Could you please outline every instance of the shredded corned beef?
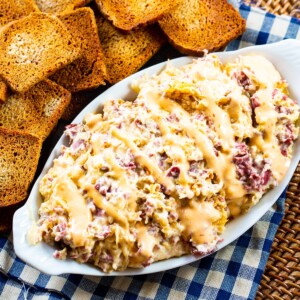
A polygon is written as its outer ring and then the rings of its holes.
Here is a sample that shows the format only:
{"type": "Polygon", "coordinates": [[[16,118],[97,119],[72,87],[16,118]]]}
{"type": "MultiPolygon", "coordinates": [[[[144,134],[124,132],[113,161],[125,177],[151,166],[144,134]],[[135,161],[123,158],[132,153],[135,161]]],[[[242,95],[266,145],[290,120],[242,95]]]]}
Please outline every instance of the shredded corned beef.
{"type": "Polygon", "coordinates": [[[86,141],[82,139],[80,139],[76,140],[73,144],[72,142],[71,148],[72,154],[75,154],[81,151],[84,151],[85,150],[87,146],[86,141]]]}
{"type": "Polygon", "coordinates": [[[260,104],[258,100],[258,97],[255,95],[251,97],[250,100],[251,100],[251,104],[252,110],[253,110],[258,107],[260,106],[260,104]]]}
{"type": "Polygon", "coordinates": [[[284,106],[276,106],[275,108],[276,112],[286,114],[284,115],[288,115],[292,113],[292,110],[284,106]]]}
{"type": "Polygon", "coordinates": [[[67,226],[66,222],[63,222],[58,224],[53,227],[53,231],[55,234],[55,239],[53,239],[57,242],[64,238],[65,237],[67,232],[66,231],[67,226]]]}
{"type": "Polygon", "coordinates": [[[99,261],[106,263],[113,263],[113,256],[107,253],[102,254],[99,258],[99,261]]]}
{"type": "Polygon", "coordinates": [[[155,210],[152,203],[149,201],[145,201],[141,206],[141,207],[140,211],[141,209],[140,217],[143,219],[149,218],[152,217],[152,216],[155,211],[155,210]]]}
{"type": "Polygon", "coordinates": [[[236,143],[235,147],[236,149],[236,153],[233,159],[234,164],[236,165],[236,169],[239,180],[243,182],[243,184],[247,191],[257,191],[264,192],[271,178],[272,174],[270,167],[264,159],[259,165],[254,161],[250,154],[246,144],[244,143],[236,143]]]}
{"type": "Polygon", "coordinates": [[[135,157],[131,151],[127,151],[127,152],[123,158],[121,159],[117,159],[120,166],[127,169],[134,169],[136,168],[135,157]]]}
{"type": "Polygon", "coordinates": [[[285,128],[285,129],[284,133],[281,133],[277,135],[277,138],[279,142],[282,155],[287,156],[289,146],[292,145],[293,141],[297,138],[293,133],[293,129],[291,123],[288,123],[285,128]]]}
{"type": "Polygon", "coordinates": [[[111,236],[112,232],[110,226],[104,225],[102,227],[101,225],[101,230],[95,233],[95,237],[100,238],[98,239],[102,240],[110,236],[111,236]]]}
{"type": "Polygon", "coordinates": [[[195,161],[190,163],[190,167],[188,171],[190,176],[194,178],[198,178],[199,176],[203,177],[207,177],[204,175],[207,175],[208,171],[201,166],[204,163],[201,161],[195,161]]]}
{"type": "Polygon", "coordinates": [[[167,176],[169,177],[178,178],[180,174],[180,168],[176,166],[172,166],[167,172],[167,176]]]}
{"type": "Polygon", "coordinates": [[[255,109],[260,106],[260,102],[258,101],[258,97],[255,95],[254,95],[250,98],[250,102],[252,111],[251,119],[252,117],[252,125],[253,127],[257,127],[257,124],[255,116],[255,109]]]}
{"type": "Polygon", "coordinates": [[[251,79],[242,71],[239,71],[234,73],[234,77],[235,77],[239,85],[243,87],[245,91],[251,93],[255,92],[256,88],[255,85],[251,79]]]}
{"type": "Polygon", "coordinates": [[[70,140],[70,144],[72,143],[78,132],[82,130],[82,125],[80,124],[70,124],[65,127],[65,134],[70,140]]]}
{"type": "Polygon", "coordinates": [[[167,118],[168,121],[172,123],[179,122],[179,118],[178,117],[175,113],[171,113],[167,118]]]}
{"type": "Polygon", "coordinates": [[[111,192],[111,184],[106,178],[102,177],[100,177],[97,181],[94,187],[102,196],[105,196],[108,195],[106,194],[111,192]]]}

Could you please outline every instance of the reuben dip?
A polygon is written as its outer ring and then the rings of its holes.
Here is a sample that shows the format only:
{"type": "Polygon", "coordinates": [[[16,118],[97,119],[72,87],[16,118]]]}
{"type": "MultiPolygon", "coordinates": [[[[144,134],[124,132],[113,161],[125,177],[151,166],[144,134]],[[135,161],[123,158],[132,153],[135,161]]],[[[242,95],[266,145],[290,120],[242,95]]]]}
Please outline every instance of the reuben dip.
{"type": "Polygon", "coordinates": [[[135,101],[111,100],[106,102],[102,114],[88,114],[82,123],[69,125],[64,133],[70,138],[70,146],[61,148],[61,154],[54,162],[52,167],[40,182],[40,192],[43,198],[35,234],[37,241],[43,241],[57,247],[54,256],[59,259],[72,258],[79,262],[94,264],[105,272],[149,266],[152,262],[190,253],[201,255],[214,251],[227,220],[245,212],[259,200],[265,192],[280,183],[289,166],[293,143],[299,134],[296,125],[299,114],[299,108],[294,100],[289,98],[286,83],[270,62],[259,56],[241,56],[234,63],[222,64],[216,56],[208,55],[178,69],[170,65],[161,73],[149,79],[143,78],[133,83],[133,88],[139,93],[135,101]]]}

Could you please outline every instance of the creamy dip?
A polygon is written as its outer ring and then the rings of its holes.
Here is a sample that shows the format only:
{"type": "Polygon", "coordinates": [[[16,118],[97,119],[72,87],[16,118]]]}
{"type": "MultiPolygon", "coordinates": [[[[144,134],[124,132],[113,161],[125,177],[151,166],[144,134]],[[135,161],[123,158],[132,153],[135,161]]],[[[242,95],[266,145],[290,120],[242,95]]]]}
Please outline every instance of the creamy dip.
{"type": "Polygon", "coordinates": [[[113,270],[123,270],[129,267],[144,267],[155,261],[190,253],[201,255],[214,251],[228,219],[245,212],[260,199],[266,191],[279,183],[285,174],[290,162],[292,145],[298,134],[296,123],[299,116],[299,107],[287,94],[287,85],[271,63],[262,56],[242,56],[232,63],[222,64],[216,56],[208,55],[178,69],[170,65],[158,75],[151,78],[141,78],[132,84],[138,95],[132,103],[121,99],[106,101],[102,114],[88,114],[82,123],[69,125],[64,133],[70,138],[70,146],[61,148],[61,154],[54,162],[52,167],[40,182],[40,192],[44,200],[39,210],[39,219],[36,229],[40,239],[57,247],[54,256],[60,259],[70,257],[80,262],[88,262],[94,264],[106,272],[113,270]]]}

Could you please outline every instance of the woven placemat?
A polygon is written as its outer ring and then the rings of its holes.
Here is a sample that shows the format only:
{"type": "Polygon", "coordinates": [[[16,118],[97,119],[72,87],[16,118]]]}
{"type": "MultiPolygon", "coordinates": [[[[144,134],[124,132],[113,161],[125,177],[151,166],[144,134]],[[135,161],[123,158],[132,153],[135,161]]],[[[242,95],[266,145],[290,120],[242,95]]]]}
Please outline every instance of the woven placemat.
{"type": "Polygon", "coordinates": [[[300,299],[300,215],[300,163],[299,163],[287,190],[287,195],[285,205],[285,215],[277,231],[266,267],[259,287],[256,296],[256,300],[275,299],[300,299]]]}
{"type": "Polygon", "coordinates": [[[274,14],[283,15],[291,15],[289,16],[300,18],[300,0],[244,0],[244,4],[245,3],[252,6],[259,7],[274,14]]]}
{"type": "MultiPolygon", "coordinates": [[[[289,299],[300,299],[300,162],[288,187],[285,205],[285,215],[277,231],[266,267],[256,295],[256,300],[265,300],[270,299],[274,300],[289,299]]],[[[289,15],[293,17],[300,18],[300,0],[244,0],[245,3],[255,7],[259,7],[274,14],[283,15],[289,15]]]]}

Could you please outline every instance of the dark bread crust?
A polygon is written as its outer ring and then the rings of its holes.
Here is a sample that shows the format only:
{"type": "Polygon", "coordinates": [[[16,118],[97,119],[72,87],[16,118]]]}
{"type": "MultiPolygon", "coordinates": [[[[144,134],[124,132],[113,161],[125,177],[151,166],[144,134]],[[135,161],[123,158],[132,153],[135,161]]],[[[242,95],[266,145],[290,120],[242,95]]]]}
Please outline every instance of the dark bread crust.
{"type": "Polygon", "coordinates": [[[202,55],[205,50],[211,52],[221,50],[231,41],[236,38],[244,32],[246,28],[246,22],[234,8],[225,0],[181,0],[178,6],[167,14],[159,21],[159,25],[167,36],[171,44],[182,53],[189,55],[202,55]]]}
{"type": "Polygon", "coordinates": [[[5,102],[7,100],[8,96],[8,87],[4,81],[0,79],[0,104],[1,106],[1,102],[5,102]]]}
{"type": "Polygon", "coordinates": [[[28,189],[34,177],[40,155],[42,143],[41,139],[31,134],[19,131],[11,130],[4,128],[0,128],[0,149],[1,153],[0,160],[0,207],[3,207],[18,203],[26,198],[28,189]]]}
{"type": "Polygon", "coordinates": [[[96,91],[82,91],[84,92],[72,93],[70,103],[65,110],[61,118],[63,120],[68,122],[72,122],[75,117],[83,110],[85,106],[93,100],[98,94],[96,91]]]}

